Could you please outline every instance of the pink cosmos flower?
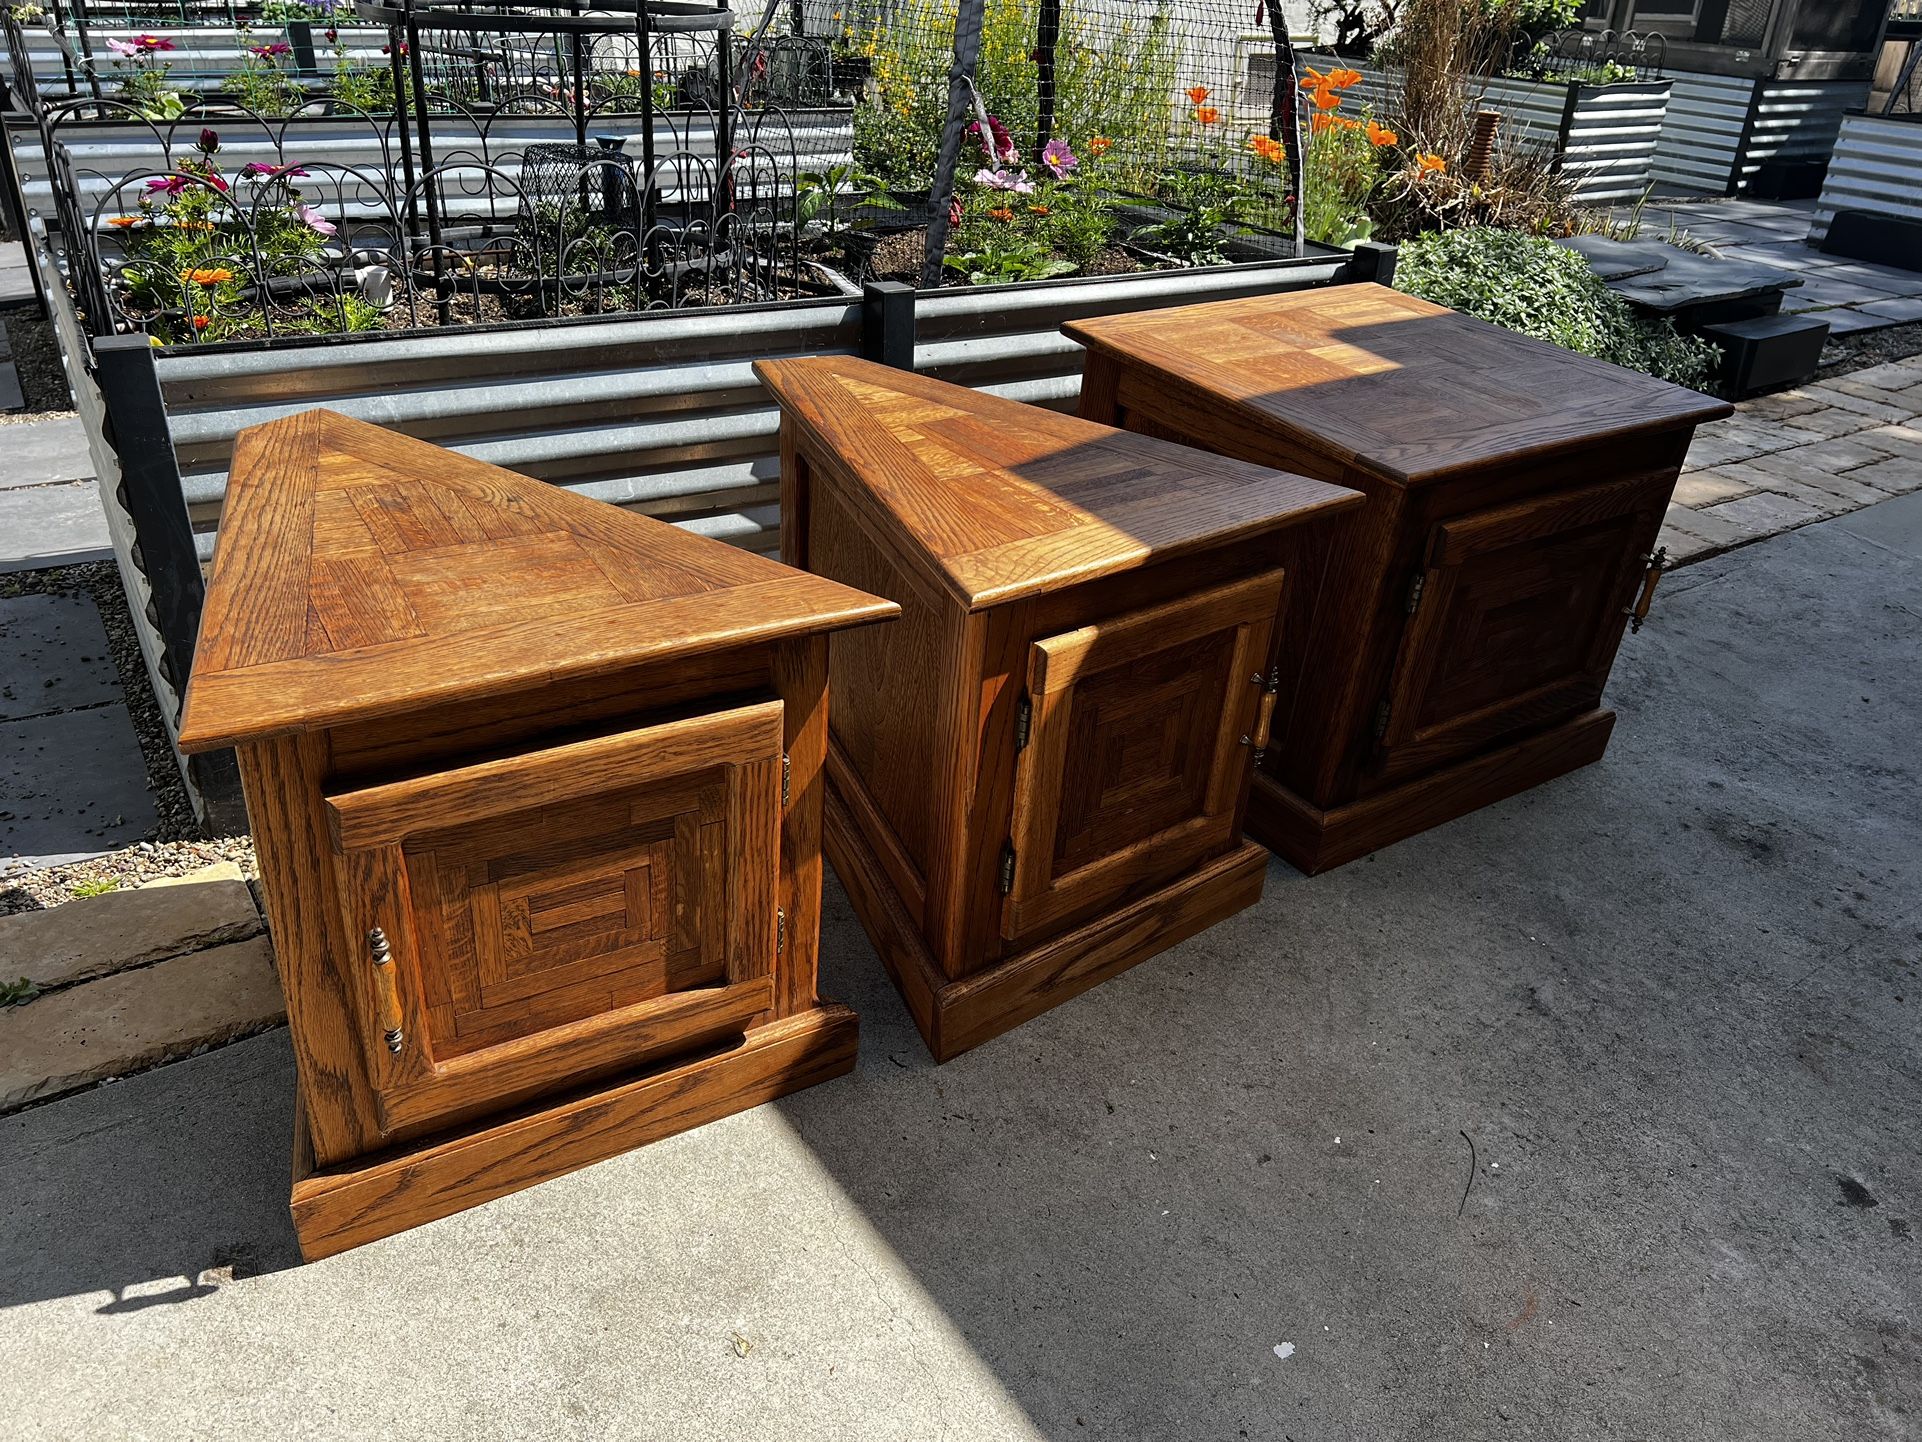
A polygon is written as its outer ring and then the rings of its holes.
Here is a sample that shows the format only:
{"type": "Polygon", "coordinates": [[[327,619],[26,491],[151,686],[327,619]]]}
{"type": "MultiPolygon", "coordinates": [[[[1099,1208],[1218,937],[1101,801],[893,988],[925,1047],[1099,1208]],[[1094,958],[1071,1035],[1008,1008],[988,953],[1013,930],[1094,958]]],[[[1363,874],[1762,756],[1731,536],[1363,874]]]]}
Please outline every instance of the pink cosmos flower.
{"type": "Polygon", "coordinates": [[[181,194],[187,188],[188,182],[186,177],[175,175],[163,178],[150,179],[146,183],[147,190],[173,196],[181,194]]]}
{"type": "Polygon", "coordinates": [[[304,168],[296,164],[279,167],[275,167],[259,162],[252,162],[241,168],[241,177],[253,180],[304,178],[310,174],[304,168]]]}
{"type": "Polygon", "coordinates": [[[319,210],[310,205],[302,204],[297,209],[298,217],[313,230],[321,236],[331,236],[337,233],[337,227],[325,218],[319,210]]]}
{"type": "Polygon", "coordinates": [[[176,47],[170,38],[147,34],[141,34],[134,37],[132,43],[137,49],[147,52],[173,51],[176,47]]]}
{"type": "Polygon", "coordinates": [[[1065,178],[1080,163],[1068,143],[1060,139],[1052,139],[1044,147],[1041,154],[1042,161],[1057,179],[1065,178]]]}
{"type": "Polygon", "coordinates": [[[990,170],[984,167],[976,172],[973,178],[976,183],[992,189],[1019,194],[1033,194],[1034,187],[1024,171],[1012,172],[1006,169],[990,170]]]}
{"type": "Polygon", "coordinates": [[[260,58],[275,58],[291,53],[291,45],[286,42],[272,42],[250,47],[248,52],[260,58]]]}

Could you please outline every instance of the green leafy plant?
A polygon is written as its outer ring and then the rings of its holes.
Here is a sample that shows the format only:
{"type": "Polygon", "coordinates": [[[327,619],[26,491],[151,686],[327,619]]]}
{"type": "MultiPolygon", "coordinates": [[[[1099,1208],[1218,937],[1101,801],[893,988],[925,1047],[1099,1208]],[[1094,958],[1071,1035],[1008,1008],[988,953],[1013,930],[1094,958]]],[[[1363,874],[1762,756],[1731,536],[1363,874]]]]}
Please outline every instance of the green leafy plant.
{"type": "MultiPolygon", "coordinates": [[[[107,218],[105,227],[120,234],[123,254],[113,276],[122,306],[161,344],[226,339],[246,334],[251,303],[278,278],[309,282],[323,273],[316,266],[336,226],[304,198],[296,183],[308,173],[299,166],[247,165],[238,175],[244,192],[238,194],[218,163],[219,135],[203,128],[192,156],[182,159],[172,173],[146,181],[135,212],[107,218]]],[[[334,329],[329,321],[340,309],[330,295],[318,304],[303,299],[291,309],[283,328],[334,329]]]]}
{"type": "Polygon", "coordinates": [[[119,890],[119,882],[112,878],[96,878],[77,882],[71,889],[71,893],[74,898],[90,898],[111,893],[119,890]]]}
{"type": "Polygon", "coordinates": [[[243,25],[238,33],[245,57],[228,81],[235,97],[245,107],[264,117],[277,118],[287,115],[305,98],[299,81],[283,66],[291,55],[291,45],[285,41],[256,41],[251,30],[243,25]]]}
{"type": "Polygon", "coordinates": [[[1136,231],[1134,239],[1186,266],[1218,265],[1226,260],[1222,245],[1247,217],[1250,199],[1241,178],[1232,171],[1209,168],[1175,168],[1162,173],[1155,186],[1156,197],[1174,209],[1172,216],[1136,231]]]}
{"type": "Polygon", "coordinates": [[[392,72],[384,66],[369,67],[354,56],[336,28],[330,28],[324,34],[333,51],[336,63],[327,83],[327,93],[336,102],[370,114],[391,112],[394,108],[394,87],[392,72]]]}
{"type": "Polygon", "coordinates": [[[1479,226],[1416,237],[1401,246],[1396,275],[1397,288],[1510,329],[1588,355],[1697,389],[1708,389],[1719,356],[1707,342],[1679,334],[1672,322],[1640,315],[1595,276],[1584,258],[1547,238],[1479,226]]]}
{"type": "Polygon", "coordinates": [[[185,112],[185,100],[168,84],[172,64],[159,57],[177,49],[171,37],[142,33],[125,40],[116,37],[106,40],[107,51],[114,57],[109,64],[119,77],[118,99],[130,105],[148,120],[174,120],[185,112]]]}
{"type": "Polygon", "coordinates": [[[40,987],[29,978],[22,977],[12,982],[0,982],[0,1008],[22,1005],[35,999],[40,993],[40,987]]]}
{"type": "Polygon", "coordinates": [[[879,222],[879,216],[871,212],[899,212],[903,207],[887,193],[884,181],[862,171],[854,161],[800,174],[796,183],[796,225],[805,238],[834,243],[850,233],[868,230],[879,222]],[[859,212],[849,217],[845,201],[859,201],[859,212]]]}

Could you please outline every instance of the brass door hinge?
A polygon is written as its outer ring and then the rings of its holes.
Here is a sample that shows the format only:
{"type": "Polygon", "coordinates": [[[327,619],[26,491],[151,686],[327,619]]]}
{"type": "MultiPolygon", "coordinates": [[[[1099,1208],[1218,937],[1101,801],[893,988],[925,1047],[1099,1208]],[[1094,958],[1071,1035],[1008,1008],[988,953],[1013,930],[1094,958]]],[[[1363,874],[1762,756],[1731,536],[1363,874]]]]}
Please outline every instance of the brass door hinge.
{"type": "Polygon", "coordinates": [[[999,890],[1002,895],[1011,894],[1014,885],[1016,861],[1016,853],[1011,843],[1005,844],[1000,856],[999,877],[999,890]]]}
{"type": "Polygon", "coordinates": [[[783,753],[781,760],[781,784],[780,793],[781,805],[785,808],[790,803],[791,762],[788,753],[783,753]]]}
{"type": "Polygon", "coordinates": [[[1018,754],[1026,748],[1029,743],[1032,725],[1032,701],[1025,693],[1018,701],[1015,719],[1014,751],[1018,754]]]}
{"type": "Polygon", "coordinates": [[[1425,588],[1426,572],[1418,572],[1413,578],[1409,586],[1405,602],[1406,613],[1412,615],[1416,613],[1421,603],[1425,588]]]}
{"type": "Polygon", "coordinates": [[[1389,724],[1391,709],[1390,703],[1385,700],[1378,704],[1375,716],[1373,730],[1374,736],[1378,741],[1385,737],[1389,724]]]}

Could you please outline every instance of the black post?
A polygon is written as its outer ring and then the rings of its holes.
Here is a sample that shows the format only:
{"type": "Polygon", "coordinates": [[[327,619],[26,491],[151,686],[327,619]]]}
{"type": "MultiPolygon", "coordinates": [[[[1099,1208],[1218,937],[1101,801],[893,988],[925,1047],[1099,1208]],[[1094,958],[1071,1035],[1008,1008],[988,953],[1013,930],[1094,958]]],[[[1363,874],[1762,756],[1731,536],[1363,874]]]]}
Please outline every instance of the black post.
{"type": "Polygon", "coordinates": [[[296,72],[304,78],[318,77],[319,70],[313,37],[311,20],[292,20],[287,23],[287,30],[296,72]]]}
{"type": "Polygon", "coordinates": [[[869,281],[863,285],[861,316],[861,355],[865,359],[905,370],[913,371],[916,330],[916,289],[900,281],[869,281]]]}
{"type": "MultiPolygon", "coordinates": [[[[946,117],[930,193],[931,220],[927,230],[922,271],[922,286],[931,289],[937,287],[941,280],[949,226],[954,176],[968,117],[973,108],[974,84],[984,24],[985,0],[961,0],[955,24],[954,55],[950,73],[946,117]]],[[[984,145],[992,145],[991,137],[982,136],[984,145]]]]}
{"type": "Polygon", "coordinates": [[[1397,248],[1392,244],[1370,241],[1363,241],[1355,244],[1342,276],[1343,283],[1371,282],[1384,286],[1392,286],[1397,266],[1397,248]]]}
{"type": "Polygon", "coordinates": [[[161,670],[177,693],[183,695],[190,672],[204,595],[204,587],[149,336],[139,333],[95,339],[96,376],[106,409],[106,437],[119,459],[121,480],[117,496],[133,527],[136,563],[149,585],[148,617],[161,639],[161,670]]]}
{"type": "Polygon", "coordinates": [[[1059,36],[1060,0],[1040,0],[1035,54],[1038,111],[1037,119],[1036,158],[1053,136],[1055,109],[1056,48],[1059,36]]]}
{"type": "Polygon", "coordinates": [[[1285,145],[1290,185],[1293,191],[1295,252],[1298,257],[1305,254],[1305,146],[1308,141],[1301,119],[1298,64],[1281,0],[1267,0],[1266,6],[1275,53],[1274,93],[1271,98],[1270,138],[1285,145]]]}

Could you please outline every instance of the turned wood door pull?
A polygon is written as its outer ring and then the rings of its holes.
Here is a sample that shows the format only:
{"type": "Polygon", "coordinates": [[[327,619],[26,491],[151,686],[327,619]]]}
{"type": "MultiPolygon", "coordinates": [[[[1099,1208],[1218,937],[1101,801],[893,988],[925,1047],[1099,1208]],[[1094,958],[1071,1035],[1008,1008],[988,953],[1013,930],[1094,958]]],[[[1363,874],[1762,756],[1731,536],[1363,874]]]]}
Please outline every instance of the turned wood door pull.
{"type": "Polygon", "coordinates": [[[1667,557],[1666,547],[1660,547],[1642,557],[1647,567],[1639,599],[1631,606],[1624,609],[1630,619],[1631,634],[1638,633],[1647,618],[1657,586],[1665,568],[1667,557]]]}
{"type": "Polygon", "coordinates": [[[368,932],[367,938],[376,981],[376,994],[379,1023],[383,1030],[385,1043],[390,1053],[398,1055],[404,1047],[403,1016],[394,963],[389,942],[382,928],[376,927],[368,932]]]}
{"type": "Polygon", "coordinates": [[[1251,683],[1263,688],[1258,703],[1256,722],[1252,735],[1243,737],[1243,744],[1253,747],[1253,762],[1258,766],[1264,757],[1271,737],[1272,722],[1279,686],[1279,669],[1277,665],[1264,676],[1257,672],[1251,679],[1251,683]]]}

